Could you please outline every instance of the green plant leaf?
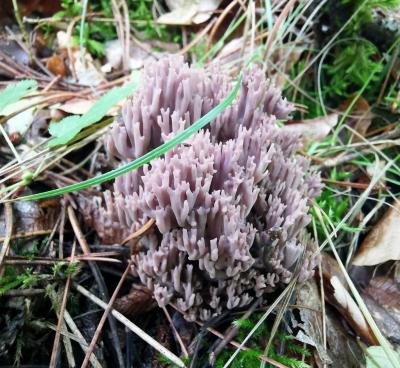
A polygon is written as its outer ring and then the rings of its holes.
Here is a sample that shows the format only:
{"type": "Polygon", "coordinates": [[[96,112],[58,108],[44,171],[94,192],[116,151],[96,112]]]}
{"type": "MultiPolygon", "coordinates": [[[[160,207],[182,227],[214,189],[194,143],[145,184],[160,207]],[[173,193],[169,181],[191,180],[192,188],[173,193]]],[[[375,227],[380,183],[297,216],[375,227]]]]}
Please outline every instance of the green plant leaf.
{"type": "MultiPolygon", "coordinates": [[[[366,349],[366,368],[384,368],[392,366],[391,362],[390,362],[386,353],[382,346],[371,346],[366,349]]],[[[400,363],[400,354],[394,351],[393,350],[393,355],[397,357],[400,363]]]]}
{"type": "Polygon", "coordinates": [[[129,163],[106,173],[79,183],[74,184],[61,188],[18,198],[17,200],[37,200],[56,196],[84,189],[112,180],[121,175],[141,167],[152,160],[159,157],[185,140],[205,126],[214,119],[232,103],[238,92],[241,84],[242,76],[240,76],[237,81],[234,87],[226,98],[210,111],[182,132],[158,147],[129,163]]]}
{"type": "Polygon", "coordinates": [[[4,90],[0,92],[0,115],[6,106],[12,103],[16,102],[29,93],[37,89],[37,82],[33,80],[23,80],[17,83],[9,84],[4,90]]]}
{"type": "Polygon", "coordinates": [[[52,123],[49,128],[49,132],[54,138],[49,141],[48,145],[51,147],[66,144],[72,140],[81,130],[99,121],[106,115],[110,108],[133,93],[139,85],[139,78],[134,76],[134,81],[124,86],[120,87],[114,88],[102,96],[85,114],[79,115],[69,116],[56,123],[52,123]]]}

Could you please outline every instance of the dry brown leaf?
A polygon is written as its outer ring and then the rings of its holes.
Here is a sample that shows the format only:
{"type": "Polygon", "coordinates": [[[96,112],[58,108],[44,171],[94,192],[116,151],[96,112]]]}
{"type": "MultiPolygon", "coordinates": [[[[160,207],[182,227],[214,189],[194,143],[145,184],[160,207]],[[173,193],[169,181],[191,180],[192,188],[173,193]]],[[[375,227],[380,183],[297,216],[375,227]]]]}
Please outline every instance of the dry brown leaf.
{"type": "Polygon", "coordinates": [[[73,99],[68,101],[68,102],[58,105],[57,104],[57,109],[70,114],[79,115],[84,114],[95,104],[96,100],[86,99],[82,99],[76,98],[78,99],[73,99]]]}
{"type": "MultiPolygon", "coordinates": [[[[129,52],[129,69],[134,70],[142,68],[148,62],[156,60],[162,53],[153,52],[150,45],[143,41],[142,45],[131,44],[129,52]]],[[[106,64],[101,67],[102,71],[108,72],[114,69],[119,69],[122,65],[123,51],[120,40],[110,40],[105,43],[106,64]]]]}
{"type": "MultiPolygon", "coordinates": [[[[367,100],[366,100],[360,95],[355,102],[349,114],[349,115],[353,117],[349,122],[349,123],[361,136],[365,136],[369,127],[372,122],[373,114],[370,106],[367,100]]],[[[352,102],[353,103],[355,97],[351,96],[337,108],[341,111],[345,112],[352,102]]],[[[354,135],[353,141],[359,141],[362,139],[354,135]]]]}
{"type": "Polygon", "coordinates": [[[326,301],[339,311],[344,319],[345,319],[355,332],[363,341],[370,345],[374,345],[378,344],[376,339],[364,317],[358,306],[344,285],[347,285],[335,259],[327,254],[323,254],[323,278],[325,290],[325,297],[326,301]]]}
{"type": "Polygon", "coordinates": [[[106,81],[106,79],[100,68],[89,53],[85,52],[82,57],[80,50],[75,50],[77,51],[73,51],[72,56],[75,70],[78,81],[78,83],[85,86],[94,87],[106,81]]]}
{"type": "Polygon", "coordinates": [[[368,234],[362,243],[353,261],[353,265],[362,266],[370,266],[380,264],[390,260],[400,260],[400,201],[397,200],[392,207],[389,208],[381,219],[368,234]]]}
{"type": "Polygon", "coordinates": [[[323,332],[322,309],[322,305],[318,287],[315,280],[312,279],[297,286],[297,297],[296,304],[299,305],[299,313],[301,321],[296,322],[295,314],[294,313],[291,319],[293,328],[298,331],[293,336],[299,341],[315,347],[320,361],[326,364],[332,363],[332,360],[323,345],[323,332]]]}
{"type": "Polygon", "coordinates": [[[332,298],[334,306],[340,311],[342,315],[351,326],[354,330],[364,341],[370,345],[380,345],[376,338],[373,334],[361,311],[352,297],[337,277],[333,276],[329,281],[332,288],[332,298]]]}
{"type": "Polygon", "coordinates": [[[151,292],[147,289],[143,287],[135,288],[133,286],[129,293],[126,295],[116,299],[114,306],[116,310],[129,317],[133,317],[137,315],[148,311],[154,308],[156,304],[151,292]]]}
{"type": "Polygon", "coordinates": [[[329,133],[333,127],[335,127],[338,122],[338,114],[334,113],[328,115],[319,117],[312,119],[293,121],[289,124],[283,126],[282,129],[286,131],[294,133],[300,135],[303,147],[309,143],[313,141],[320,141],[326,137],[329,133]]]}
{"type": "MultiPolygon", "coordinates": [[[[16,202],[13,205],[14,228],[13,235],[24,235],[35,232],[46,230],[52,230],[60,213],[60,202],[56,200],[47,200],[39,202],[26,201],[16,202]]],[[[0,237],[4,237],[5,231],[4,214],[0,214],[0,237]]]]}
{"type": "Polygon", "coordinates": [[[63,60],[59,55],[55,54],[49,58],[46,63],[46,67],[48,68],[50,72],[57,76],[65,77],[67,74],[67,69],[63,60]]]}
{"type": "Polygon", "coordinates": [[[206,21],[211,17],[213,13],[218,7],[223,0],[195,0],[197,1],[189,0],[166,0],[167,5],[171,11],[160,16],[156,21],[161,24],[174,25],[187,25],[198,24],[202,23],[206,21]]]}
{"type": "Polygon", "coordinates": [[[371,279],[369,284],[362,294],[364,300],[370,312],[377,324],[381,332],[389,339],[393,342],[399,344],[400,342],[400,284],[393,279],[385,276],[379,276],[371,279]]]}
{"type": "Polygon", "coordinates": [[[359,368],[363,359],[363,353],[355,339],[344,330],[343,324],[339,322],[337,316],[327,305],[324,313],[322,308],[322,301],[320,295],[319,286],[314,278],[297,286],[297,297],[298,313],[294,313],[292,319],[294,326],[294,330],[295,338],[299,341],[317,347],[314,355],[316,367],[334,367],[359,368]],[[325,351],[323,344],[323,312],[324,314],[327,334],[326,333],[327,351],[325,351]],[[299,314],[301,321],[296,325],[294,320],[299,314]]]}

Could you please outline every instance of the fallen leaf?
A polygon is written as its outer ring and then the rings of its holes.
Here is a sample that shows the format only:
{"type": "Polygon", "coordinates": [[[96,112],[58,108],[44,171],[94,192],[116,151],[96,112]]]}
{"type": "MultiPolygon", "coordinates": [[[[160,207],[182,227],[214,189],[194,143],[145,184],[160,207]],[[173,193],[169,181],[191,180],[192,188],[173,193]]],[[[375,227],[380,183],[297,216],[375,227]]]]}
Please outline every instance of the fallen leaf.
{"type": "Polygon", "coordinates": [[[299,341],[315,347],[316,351],[314,357],[318,367],[331,367],[333,362],[335,367],[359,368],[364,359],[362,350],[354,338],[345,331],[342,323],[338,320],[337,316],[327,304],[323,321],[322,315],[323,311],[322,306],[322,302],[319,291],[319,286],[314,278],[298,285],[296,292],[296,305],[298,305],[298,314],[293,312],[292,323],[296,315],[300,315],[300,320],[298,324],[294,326],[294,337],[299,341]],[[323,340],[323,327],[324,319],[326,324],[326,333],[327,351],[324,349],[323,340]]]}
{"type": "Polygon", "coordinates": [[[335,127],[338,122],[338,114],[334,113],[328,115],[319,117],[312,119],[293,121],[289,124],[284,125],[281,129],[288,132],[294,133],[300,135],[303,147],[307,146],[307,144],[313,141],[321,141],[329,134],[333,127],[335,127]]]}
{"type": "Polygon", "coordinates": [[[400,344],[400,284],[392,278],[384,276],[379,276],[371,279],[368,286],[363,291],[362,296],[370,312],[377,324],[381,332],[389,339],[395,343],[400,344]]]}
{"type": "Polygon", "coordinates": [[[202,23],[208,20],[219,6],[222,0],[198,0],[194,1],[190,0],[165,0],[170,10],[170,12],[163,14],[157,19],[157,23],[171,25],[189,25],[202,23]]]}
{"type": "MultiPolygon", "coordinates": [[[[366,100],[360,95],[355,102],[349,113],[351,118],[349,121],[349,125],[353,127],[361,136],[365,136],[371,123],[374,116],[371,110],[371,108],[367,100],[366,100]]],[[[354,100],[355,96],[351,96],[338,107],[338,111],[346,111],[347,109],[354,100]]],[[[354,142],[362,140],[358,136],[354,135],[353,140],[354,142]]]]}
{"type": "Polygon", "coordinates": [[[133,317],[137,315],[148,311],[152,309],[156,306],[155,301],[152,296],[152,292],[147,289],[143,287],[137,288],[133,287],[127,295],[120,297],[116,299],[114,304],[114,308],[123,314],[129,317],[133,317]]]}
{"type": "MultiPolygon", "coordinates": [[[[60,202],[52,200],[48,201],[35,202],[31,201],[22,202],[15,202],[13,205],[13,212],[14,226],[13,235],[23,235],[28,233],[46,230],[51,230],[54,226],[60,213],[60,202]]],[[[4,212],[0,216],[0,237],[5,236],[5,225],[4,212]]]]}
{"type": "Polygon", "coordinates": [[[350,294],[337,277],[333,276],[329,281],[332,288],[333,305],[340,311],[342,315],[346,320],[352,327],[357,334],[367,343],[371,345],[375,345],[379,343],[371,330],[362,313],[354,300],[350,294]]]}
{"type": "MultiPolygon", "coordinates": [[[[105,43],[105,48],[106,64],[102,66],[102,71],[108,72],[114,69],[120,68],[122,64],[123,52],[120,40],[110,40],[105,43]]],[[[134,44],[130,44],[129,61],[129,69],[134,70],[142,68],[145,64],[156,59],[155,55],[161,55],[158,53],[153,53],[144,49],[144,47],[141,47],[134,44]]],[[[149,45],[149,51],[151,48],[149,45]]]]}
{"type": "Polygon", "coordinates": [[[389,208],[381,219],[368,234],[362,243],[353,261],[353,265],[362,266],[370,266],[380,264],[390,260],[400,260],[400,248],[399,244],[400,234],[400,201],[396,200],[392,207],[389,208]]]}
{"type": "Polygon", "coordinates": [[[48,68],[50,72],[57,76],[65,77],[67,74],[67,69],[63,60],[59,55],[55,54],[49,58],[48,59],[46,63],[46,67],[48,68]]]}
{"type": "Polygon", "coordinates": [[[6,125],[6,132],[10,135],[17,133],[22,136],[23,135],[24,135],[31,125],[34,119],[34,113],[36,109],[33,107],[29,109],[27,109],[7,120],[6,125]]]}
{"type": "Polygon", "coordinates": [[[87,52],[77,50],[72,52],[72,56],[74,67],[78,83],[84,86],[94,87],[99,85],[101,83],[106,81],[105,77],[101,71],[100,67],[97,68],[93,59],[91,55],[87,52]]]}
{"type": "Polygon", "coordinates": [[[342,316],[352,328],[357,335],[370,345],[376,345],[377,341],[362,313],[353,298],[344,285],[347,285],[344,280],[340,270],[335,264],[337,264],[336,260],[332,257],[324,253],[323,258],[323,278],[325,290],[325,298],[327,302],[340,312],[342,316]]]}
{"type": "Polygon", "coordinates": [[[97,100],[87,99],[83,99],[77,98],[68,101],[67,103],[53,105],[52,108],[57,108],[57,109],[70,114],[77,115],[81,115],[86,113],[92,108],[96,101],[97,100]]]}
{"type": "Polygon", "coordinates": [[[322,305],[318,287],[315,280],[313,279],[299,285],[296,290],[297,294],[296,303],[304,308],[299,308],[300,321],[296,322],[295,313],[291,319],[294,330],[294,337],[299,341],[315,347],[320,360],[325,364],[331,364],[332,360],[323,345],[323,332],[322,309],[322,305]]]}

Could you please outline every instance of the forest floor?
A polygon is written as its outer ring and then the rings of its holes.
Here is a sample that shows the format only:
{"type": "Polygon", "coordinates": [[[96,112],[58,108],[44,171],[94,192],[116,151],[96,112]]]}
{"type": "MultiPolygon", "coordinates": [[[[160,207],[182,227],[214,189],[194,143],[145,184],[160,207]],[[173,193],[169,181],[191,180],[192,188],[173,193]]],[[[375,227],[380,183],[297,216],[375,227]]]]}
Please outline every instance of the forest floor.
{"type": "MultiPolygon", "coordinates": [[[[78,366],[109,367],[292,367],[359,367],[400,368],[400,44],[400,0],[268,0],[264,1],[218,0],[179,1],[115,0],[0,0],[0,367],[74,367],[78,366]],[[303,283],[293,282],[271,293],[262,304],[232,311],[205,324],[186,322],[174,307],[159,308],[150,293],[130,271],[131,248],[122,244],[106,246],[86,223],[77,205],[78,193],[93,197],[110,187],[110,177],[100,177],[104,148],[102,138],[134,88],[140,88],[140,70],[147,64],[168,54],[182,55],[188,63],[206,68],[216,65],[236,81],[250,59],[262,66],[269,78],[296,108],[289,121],[280,124],[302,136],[300,155],[306,157],[321,175],[324,188],[312,205],[307,230],[315,240],[321,256],[313,278],[303,283]]],[[[153,223],[147,223],[134,237],[142,236],[153,223]]]]}

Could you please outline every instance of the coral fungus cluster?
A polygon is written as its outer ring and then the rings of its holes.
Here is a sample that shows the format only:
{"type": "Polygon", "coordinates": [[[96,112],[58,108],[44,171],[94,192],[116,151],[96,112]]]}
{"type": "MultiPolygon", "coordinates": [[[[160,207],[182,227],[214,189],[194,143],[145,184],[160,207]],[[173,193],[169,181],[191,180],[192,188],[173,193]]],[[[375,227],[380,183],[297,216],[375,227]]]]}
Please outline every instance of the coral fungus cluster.
{"type": "MultiPolygon", "coordinates": [[[[301,234],[309,221],[307,213],[310,201],[320,190],[319,176],[311,171],[306,159],[295,154],[298,144],[298,138],[282,131],[276,126],[276,119],[285,119],[293,108],[282,98],[280,92],[266,80],[261,70],[254,67],[245,73],[238,99],[203,130],[142,169],[121,176],[114,182],[114,191],[81,203],[86,219],[105,243],[117,243],[141,227],[150,219],[155,219],[155,228],[140,239],[133,257],[133,272],[151,290],[160,307],[172,303],[190,320],[206,320],[226,310],[247,305],[255,298],[274,290],[280,285],[288,283],[295,269],[299,266],[299,278],[304,280],[311,277],[316,260],[310,242],[301,234]]],[[[121,117],[114,122],[105,142],[106,152],[124,162],[137,158],[183,130],[222,101],[233,87],[232,79],[222,73],[190,67],[179,58],[166,58],[145,67],[142,76],[142,86],[124,106],[121,117]]]]}

